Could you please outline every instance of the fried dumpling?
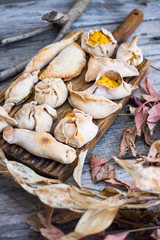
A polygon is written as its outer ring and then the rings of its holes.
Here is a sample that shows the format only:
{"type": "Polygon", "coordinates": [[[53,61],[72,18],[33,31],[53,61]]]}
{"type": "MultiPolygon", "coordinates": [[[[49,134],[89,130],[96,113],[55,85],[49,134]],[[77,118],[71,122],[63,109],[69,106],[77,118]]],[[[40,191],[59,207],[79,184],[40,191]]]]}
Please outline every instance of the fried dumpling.
{"type": "Polygon", "coordinates": [[[133,37],[130,43],[125,43],[121,44],[117,52],[116,57],[117,59],[121,59],[125,61],[129,64],[136,67],[137,66],[143,61],[143,56],[141,50],[137,45],[137,36],[133,37]]]}
{"type": "Polygon", "coordinates": [[[110,32],[103,28],[99,29],[101,30],[90,30],[87,32],[83,33],[81,40],[81,45],[84,50],[88,53],[95,57],[110,57],[112,56],[117,44],[117,42],[113,36],[110,32]]]}
{"type": "Polygon", "coordinates": [[[4,107],[7,112],[10,112],[11,108],[15,105],[17,105],[23,102],[28,99],[29,96],[31,95],[34,84],[38,82],[38,76],[39,70],[37,70],[31,73],[27,73],[25,72],[23,73],[13,82],[12,83],[6,91],[5,94],[5,102],[3,107],[4,107]]]}
{"type": "Polygon", "coordinates": [[[0,132],[2,132],[4,128],[11,125],[12,126],[16,126],[17,124],[16,120],[10,117],[8,113],[6,111],[1,105],[0,108],[0,132]]]}
{"type": "Polygon", "coordinates": [[[64,164],[69,164],[73,162],[76,158],[76,150],[68,146],[57,141],[51,134],[44,132],[37,132],[24,129],[14,129],[11,127],[6,127],[3,132],[3,136],[4,140],[8,142],[10,144],[15,144],[20,146],[32,154],[36,156],[53,160],[60,162],[64,164]]]}
{"type": "Polygon", "coordinates": [[[98,127],[92,122],[92,116],[76,109],[75,108],[72,112],[72,113],[67,114],[63,119],[61,119],[55,129],[54,134],[55,137],[58,141],[63,142],[73,147],[78,148],[82,147],[85,144],[92,140],[96,135],[98,131],[98,127]]]}
{"type": "Polygon", "coordinates": [[[52,127],[53,121],[57,116],[56,110],[51,107],[48,105],[47,104],[37,105],[37,102],[33,101],[32,102],[25,104],[14,116],[18,124],[19,129],[20,128],[38,131],[50,131],[51,127],[52,127]]]}
{"type": "Polygon", "coordinates": [[[42,104],[44,103],[54,108],[61,106],[66,100],[68,95],[68,91],[66,86],[62,79],[58,78],[47,78],[43,80],[36,84],[35,89],[35,93],[34,100],[37,101],[38,104],[42,104]]]}
{"type": "Polygon", "coordinates": [[[42,80],[45,78],[64,78],[64,80],[69,80],[79,75],[84,67],[86,63],[86,57],[85,53],[82,49],[78,44],[74,42],[60,52],[40,75],[38,79],[42,80]]]}
{"type": "Polygon", "coordinates": [[[51,45],[46,46],[37,53],[37,55],[35,55],[27,65],[25,69],[25,72],[31,72],[39,69],[40,70],[44,67],[50,62],[52,61],[54,57],[73,42],[77,40],[80,35],[81,35],[83,31],[81,30],[77,31],[75,31],[75,32],[71,37],[67,38],[55,43],[49,44],[51,45]]]}
{"type": "Polygon", "coordinates": [[[139,74],[138,70],[133,66],[130,65],[126,62],[122,60],[118,59],[102,58],[98,57],[94,58],[92,56],[89,60],[88,65],[88,69],[85,76],[85,81],[88,82],[92,81],[96,79],[98,74],[103,70],[111,70],[119,72],[122,77],[125,77],[138,76],[139,74]]]}
{"type": "Polygon", "coordinates": [[[135,86],[134,86],[130,84],[129,84],[124,81],[119,73],[115,71],[103,71],[98,74],[98,75],[95,83],[89,88],[84,92],[86,92],[92,94],[96,96],[102,96],[108,99],[112,100],[121,99],[125,97],[130,95],[132,92],[133,91],[139,87],[135,86]]]}
{"type": "Polygon", "coordinates": [[[112,101],[100,96],[95,96],[84,91],[76,91],[72,90],[72,86],[71,82],[68,86],[69,94],[70,92],[69,101],[70,105],[74,108],[76,108],[86,113],[86,114],[90,114],[94,119],[101,119],[107,117],[107,116],[121,108],[122,105],[121,104],[117,104],[112,101]]]}

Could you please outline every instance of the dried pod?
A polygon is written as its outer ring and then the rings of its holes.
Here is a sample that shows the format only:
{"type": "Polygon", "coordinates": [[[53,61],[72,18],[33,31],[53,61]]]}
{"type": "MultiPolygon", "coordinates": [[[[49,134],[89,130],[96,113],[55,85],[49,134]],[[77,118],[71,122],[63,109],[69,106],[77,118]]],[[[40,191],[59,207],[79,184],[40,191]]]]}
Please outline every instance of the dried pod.
{"type": "Polygon", "coordinates": [[[81,44],[82,48],[88,53],[95,57],[110,57],[112,56],[117,44],[117,42],[113,36],[110,32],[103,28],[99,29],[101,30],[90,30],[82,35],[81,44]]]}
{"type": "Polygon", "coordinates": [[[98,96],[102,96],[108,99],[114,100],[123,98],[130,95],[136,88],[137,90],[137,86],[134,86],[125,82],[119,73],[115,71],[110,70],[108,71],[101,71],[98,75],[95,83],[89,88],[85,91],[85,92],[98,96]]]}
{"type": "Polygon", "coordinates": [[[117,52],[116,58],[119,59],[121,59],[125,61],[131,65],[136,67],[137,66],[143,61],[143,56],[141,50],[137,45],[137,36],[133,37],[133,38],[130,43],[125,43],[121,44],[117,52]]]}
{"type": "Polygon", "coordinates": [[[58,78],[50,78],[52,79],[47,78],[37,83],[37,85],[35,87],[35,93],[34,100],[37,101],[38,104],[44,104],[44,103],[54,108],[61,106],[66,100],[68,95],[68,91],[66,86],[62,79],[58,78]]]}
{"type": "Polygon", "coordinates": [[[54,133],[55,138],[59,141],[63,142],[73,147],[79,148],[93,139],[96,135],[98,131],[98,127],[92,122],[92,116],[76,109],[75,109],[71,112],[73,113],[68,114],[62,119],[60,121],[56,127],[54,133]]]}

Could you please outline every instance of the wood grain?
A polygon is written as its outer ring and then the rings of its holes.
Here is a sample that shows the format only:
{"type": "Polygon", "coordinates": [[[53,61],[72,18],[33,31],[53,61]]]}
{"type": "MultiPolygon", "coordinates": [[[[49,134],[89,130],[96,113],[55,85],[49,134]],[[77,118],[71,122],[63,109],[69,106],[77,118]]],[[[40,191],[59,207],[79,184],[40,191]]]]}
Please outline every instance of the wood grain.
{"type": "MultiPolygon", "coordinates": [[[[44,175],[64,180],[70,176],[73,170],[77,163],[77,160],[72,163],[68,165],[64,165],[52,160],[40,158],[32,155],[20,147],[15,145],[10,145],[4,141],[1,136],[0,143],[3,150],[4,150],[8,157],[14,159],[23,163],[29,166],[35,170],[42,175],[44,175]]],[[[114,35],[119,43],[126,40],[130,34],[134,31],[138,24],[142,21],[143,15],[141,11],[137,10],[133,10],[120,26],[114,31],[114,35]]],[[[89,153],[99,140],[114,121],[130,97],[130,96],[119,101],[122,103],[122,108],[116,112],[112,114],[106,118],[101,120],[94,120],[95,124],[98,126],[99,130],[97,136],[90,142],[81,148],[76,150],[78,155],[81,149],[88,149],[89,153]]],[[[87,83],[83,80],[87,69],[87,65],[78,77],[72,80],[73,89],[78,90],[84,90],[89,87],[93,83],[87,83]]],[[[127,78],[126,81],[134,85],[138,85],[145,74],[149,67],[149,62],[145,58],[143,62],[138,68],[140,75],[137,77],[127,78]]],[[[72,112],[72,108],[67,101],[65,104],[57,109],[58,118],[54,123],[51,130],[52,135],[55,127],[60,120],[67,113],[72,112]]],[[[4,102],[4,94],[7,88],[10,84],[0,91],[0,100],[1,106],[4,102]]],[[[19,105],[14,108],[11,112],[12,117],[18,109],[23,106],[19,105]]],[[[32,100],[33,96],[27,101],[27,102],[32,100]]],[[[73,34],[72,32],[69,34],[73,34]]]]}

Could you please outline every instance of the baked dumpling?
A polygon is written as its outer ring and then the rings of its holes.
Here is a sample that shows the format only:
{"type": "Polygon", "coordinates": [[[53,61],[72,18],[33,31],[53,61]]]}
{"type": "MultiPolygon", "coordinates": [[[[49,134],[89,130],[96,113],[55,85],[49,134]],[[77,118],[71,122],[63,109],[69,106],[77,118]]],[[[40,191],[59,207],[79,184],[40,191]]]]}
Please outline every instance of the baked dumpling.
{"type": "Polygon", "coordinates": [[[23,73],[13,82],[12,83],[6,91],[5,94],[5,102],[3,107],[4,107],[7,112],[10,112],[11,108],[15,105],[17,105],[23,102],[28,99],[32,92],[32,90],[36,82],[37,84],[38,80],[38,76],[39,70],[37,70],[31,73],[27,73],[25,72],[23,73]]]}
{"type": "Polygon", "coordinates": [[[14,116],[18,124],[19,129],[20,128],[38,131],[47,131],[49,132],[52,126],[54,118],[58,117],[57,116],[56,110],[51,107],[48,105],[47,104],[37,105],[37,102],[33,101],[32,102],[25,104],[14,116]]]}
{"type": "Polygon", "coordinates": [[[117,42],[113,36],[110,32],[103,28],[99,29],[101,30],[90,30],[87,32],[83,33],[81,40],[81,45],[84,50],[88,53],[95,57],[110,57],[112,56],[117,44],[117,42]]]}
{"type": "Polygon", "coordinates": [[[2,132],[4,128],[11,125],[12,126],[16,126],[17,124],[16,120],[10,117],[6,110],[1,106],[0,107],[0,133],[2,132]]]}
{"type": "Polygon", "coordinates": [[[62,79],[58,78],[47,78],[43,80],[36,84],[35,89],[35,94],[34,99],[38,104],[42,104],[44,103],[54,108],[61,106],[66,100],[68,95],[68,91],[66,86],[62,79]]]}
{"type": "Polygon", "coordinates": [[[54,133],[55,138],[59,141],[63,142],[71,146],[76,148],[80,148],[85,144],[92,140],[96,135],[98,131],[98,127],[92,122],[92,116],[76,109],[75,108],[72,112],[72,113],[67,114],[63,119],[62,118],[56,127],[54,133]]]}
{"type": "Polygon", "coordinates": [[[137,66],[143,61],[143,56],[141,50],[137,45],[137,36],[133,37],[130,43],[125,43],[121,44],[117,52],[116,57],[117,59],[121,59],[125,61],[129,64],[136,67],[137,66]]]}
{"type": "Polygon", "coordinates": [[[90,114],[94,119],[100,119],[104,118],[108,116],[112,113],[116,111],[122,107],[122,105],[121,104],[117,104],[112,101],[100,96],[95,96],[84,91],[76,91],[72,90],[72,86],[71,82],[68,86],[69,94],[70,92],[69,101],[70,105],[74,108],[76,108],[86,113],[86,114],[90,114]]]}
{"type": "Polygon", "coordinates": [[[138,87],[127,83],[124,81],[123,80],[121,76],[118,72],[109,70],[111,71],[103,71],[98,74],[96,81],[91,87],[86,90],[85,91],[85,92],[98,96],[102,96],[108,99],[114,100],[121,99],[125,97],[130,95],[132,92],[133,91],[137,89],[138,87]]]}
{"type": "Polygon", "coordinates": [[[53,160],[60,162],[64,164],[69,164],[73,162],[76,158],[76,150],[68,146],[57,141],[56,140],[51,134],[44,132],[37,132],[24,129],[14,129],[11,127],[6,127],[3,132],[3,136],[4,140],[8,142],[10,144],[15,144],[20,146],[25,149],[32,154],[36,156],[53,160]]]}
{"type": "Polygon", "coordinates": [[[76,43],[74,42],[60,52],[47,67],[44,71],[43,70],[38,79],[42,80],[45,78],[64,78],[64,80],[69,80],[79,75],[84,67],[86,63],[86,57],[85,53],[81,47],[76,43]]]}
{"type": "Polygon", "coordinates": [[[55,43],[49,44],[51,45],[46,46],[37,53],[37,55],[35,55],[27,65],[25,69],[25,72],[31,72],[39,69],[40,70],[44,67],[50,62],[51,62],[56,55],[73,42],[77,40],[80,35],[81,35],[83,31],[81,30],[77,31],[75,31],[75,32],[71,37],[67,38],[55,43]]]}
{"type": "Polygon", "coordinates": [[[130,65],[126,62],[120,59],[103,58],[97,57],[96,58],[90,57],[88,64],[88,69],[85,75],[85,81],[88,82],[92,81],[96,79],[98,74],[103,70],[111,70],[119,72],[122,77],[125,77],[138,76],[139,74],[138,70],[133,66],[130,65]]]}

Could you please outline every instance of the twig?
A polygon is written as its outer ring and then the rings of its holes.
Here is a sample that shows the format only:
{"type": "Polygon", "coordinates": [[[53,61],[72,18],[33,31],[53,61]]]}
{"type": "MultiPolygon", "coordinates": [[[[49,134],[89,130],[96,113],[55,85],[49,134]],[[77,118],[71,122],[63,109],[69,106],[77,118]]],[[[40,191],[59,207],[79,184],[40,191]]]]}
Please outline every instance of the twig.
{"type": "Polygon", "coordinates": [[[9,44],[15,42],[22,40],[27,39],[29,38],[37,35],[47,31],[53,28],[53,26],[51,23],[50,25],[36,29],[36,30],[26,33],[13,37],[11,37],[4,39],[1,41],[3,45],[9,44]]]}
{"type": "Polygon", "coordinates": [[[160,69],[155,67],[151,65],[150,66],[150,67],[158,71],[160,71],[160,69]]]}
{"type": "MultiPolygon", "coordinates": [[[[75,3],[67,13],[63,14],[58,12],[52,11],[51,13],[45,14],[42,18],[48,21],[46,16],[50,16],[50,20],[48,20],[54,24],[61,25],[64,25],[58,35],[54,41],[55,42],[61,40],[70,30],[72,23],[78,19],[80,17],[87,7],[90,1],[91,0],[79,0],[75,2],[75,3]],[[51,18],[52,16],[52,20],[51,18]]],[[[1,82],[9,78],[14,76],[22,71],[24,71],[23,70],[30,59],[21,63],[16,66],[1,72],[0,73],[0,82],[1,82]]],[[[29,36],[29,33],[28,34],[29,36]]]]}

